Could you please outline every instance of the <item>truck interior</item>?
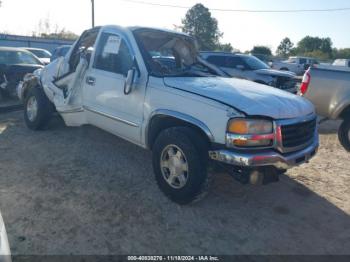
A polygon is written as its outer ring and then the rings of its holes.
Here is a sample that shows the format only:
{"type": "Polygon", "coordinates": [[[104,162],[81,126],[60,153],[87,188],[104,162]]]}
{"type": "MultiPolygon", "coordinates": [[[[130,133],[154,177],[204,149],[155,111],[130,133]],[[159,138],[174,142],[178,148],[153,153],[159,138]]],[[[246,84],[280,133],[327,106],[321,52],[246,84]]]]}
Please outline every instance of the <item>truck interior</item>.
{"type": "Polygon", "coordinates": [[[134,31],[134,35],[139,46],[146,65],[151,75],[160,77],[169,76],[201,76],[218,75],[217,71],[201,61],[198,57],[198,51],[196,42],[193,38],[183,34],[153,29],[138,29],[134,31]]]}
{"type": "Polygon", "coordinates": [[[63,72],[63,74],[54,79],[53,84],[57,87],[63,90],[64,99],[70,95],[70,90],[73,90],[73,87],[79,87],[84,74],[89,65],[91,59],[91,55],[94,49],[94,47],[100,28],[99,26],[95,28],[91,29],[84,32],[77,42],[69,58],[68,63],[68,72],[63,72]]]}

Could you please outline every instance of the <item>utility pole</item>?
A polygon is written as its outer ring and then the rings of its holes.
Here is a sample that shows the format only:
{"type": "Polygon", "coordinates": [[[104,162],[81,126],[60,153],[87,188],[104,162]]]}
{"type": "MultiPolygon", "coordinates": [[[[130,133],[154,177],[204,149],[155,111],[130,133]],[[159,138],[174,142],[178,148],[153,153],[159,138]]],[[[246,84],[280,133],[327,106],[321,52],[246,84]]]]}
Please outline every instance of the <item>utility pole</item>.
{"type": "Polygon", "coordinates": [[[91,0],[92,8],[92,27],[95,27],[95,9],[94,0],[91,0]]]}

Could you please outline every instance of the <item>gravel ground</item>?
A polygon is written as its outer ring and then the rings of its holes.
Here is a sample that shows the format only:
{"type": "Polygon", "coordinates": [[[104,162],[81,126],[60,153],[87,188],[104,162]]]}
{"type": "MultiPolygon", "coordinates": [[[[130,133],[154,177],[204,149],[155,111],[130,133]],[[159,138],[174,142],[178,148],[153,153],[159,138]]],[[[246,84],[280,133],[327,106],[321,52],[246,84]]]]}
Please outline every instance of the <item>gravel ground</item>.
{"type": "Polygon", "coordinates": [[[0,114],[0,208],[5,220],[13,255],[46,254],[188,254],[350,254],[350,174],[349,155],[341,147],[336,137],[337,122],[324,123],[321,127],[321,147],[319,153],[310,163],[291,170],[277,183],[261,187],[243,186],[225,174],[216,174],[211,192],[204,200],[191,206],[181,207],[171,202],[159,191],[153,178],[150,153],[94,127],[68,128],[58,119],[54,120],[47,131],[34,132],[25,128],[22,118],[22,112],[0,114]]]}

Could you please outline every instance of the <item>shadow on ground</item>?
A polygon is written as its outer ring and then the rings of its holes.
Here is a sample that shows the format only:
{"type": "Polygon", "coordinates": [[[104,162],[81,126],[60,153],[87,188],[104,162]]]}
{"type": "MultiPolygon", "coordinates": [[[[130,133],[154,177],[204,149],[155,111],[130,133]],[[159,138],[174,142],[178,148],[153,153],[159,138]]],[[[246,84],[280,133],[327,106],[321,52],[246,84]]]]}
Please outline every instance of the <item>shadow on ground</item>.
{"type": "Polygon", "coordinates": [[[201,202],[185,207],[174,204],[164,197],[155,184],[151,164],[151,153],[98,129],[92,127],[70,128],[64,126],[60,120],[53,121],[47,131],[35,132],[25,129],[20,113],[12,113],[0,116],[0,207],[6,223],[13,254],[25,255],[32,254],[297,254],[349,254],[350,246],[350,220],[348,214],[324,198],[288,176],[281,177],[281,182],[263,187],[242,186],[225,175],[216,175],[211,193],[201,202]]]}

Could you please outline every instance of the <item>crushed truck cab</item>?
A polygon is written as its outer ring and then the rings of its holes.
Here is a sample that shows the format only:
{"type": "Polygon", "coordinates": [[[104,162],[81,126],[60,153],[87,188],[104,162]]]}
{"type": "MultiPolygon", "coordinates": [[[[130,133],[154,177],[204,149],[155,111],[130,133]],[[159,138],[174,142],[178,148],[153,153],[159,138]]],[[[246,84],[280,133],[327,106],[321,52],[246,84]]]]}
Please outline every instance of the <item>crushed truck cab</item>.
{"type": "Polygon", "coordinates": [[[208,172],[208,166],[224,168],[242,182],[265,183],[271,178],[277,180],[278,175],[286,169],[309,161],[316,153],[318,146],[318,137],[315,111],[311,103],[305,99],[274,88],[240,79],[228,78],[220,69],[200,58],[194,39],[188,35],[173,31],[139,27],[104,26],[85,31],[66,55],[31,75],[26,76],[23,84],[19,86],[18,94],[25,104],[25,120],[28,127],[35,130],[43,128],[49,120],[53,111],[57,111],[68,126],[94,125],[144,148],[152,150],[155,178],[161,190],[172,200],[180,204],[186,204],[201,198],[207,190],[212,172],[208,172]]]}

